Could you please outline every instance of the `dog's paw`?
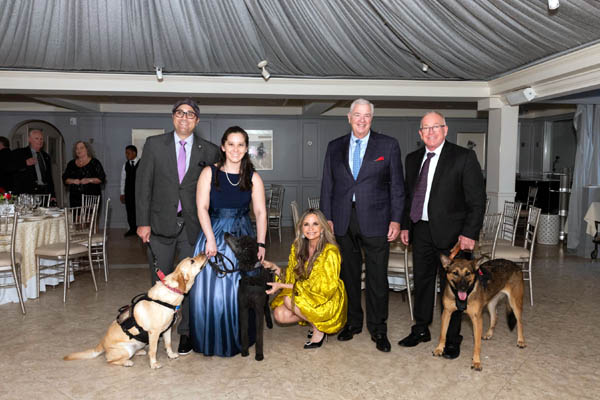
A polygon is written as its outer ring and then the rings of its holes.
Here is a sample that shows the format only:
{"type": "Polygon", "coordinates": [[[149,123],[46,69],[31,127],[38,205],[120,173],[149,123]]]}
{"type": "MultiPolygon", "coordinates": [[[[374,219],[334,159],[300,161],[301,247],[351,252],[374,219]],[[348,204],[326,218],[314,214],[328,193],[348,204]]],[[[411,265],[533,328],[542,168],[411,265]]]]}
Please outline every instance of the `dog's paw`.
{"type": "Polygon", "coordinates": [[[482,337],[483,340],[488,340],[492,339],[493,334],[487,333],[483,336],[482,337]]]}
{"type": "Polygon", "coordinates": [[[249,355],[249,351],[247,350],[242,350],[241,352],[241,356],[244,357],[250,356],[249,355]]]}
{"type": "Polygon", "coordinates": [[[255,360],[258,361],[262,361],[264,358],[263,354],[256,354],[255,356],[255,360]]]}
{"type": "Polygon", "coordinates": [[[521,348],[525,348],[526,346],[526,345],[525,341],[518,341],[517,343],[517,347],[521,348]]]}
{"type": "Polygon", "coordinates": [[[146,350],[142,349],[140,350],[138,350],[135,354],[135,356],[138,356],[147,355],[147,354],[146,350]]]}
{"type": "Polygon", "coordinates": [[[433,356],[439,357],[442,356],[444,349],[443,345],[442,347],[440,347],[439,346],[435,348],[433,352],[432,351],[433,356]]]}
{"type": "Polygon", "coordinates": [[[160,363],[156,362],[155,363],[151,363],[151,366],[150,364],[151,369],[158,369],[162,368],[162,365],[160,363]]]}
{"type": "Polygon", "coordinates": [[[129,359],[122,363],[124,364],[121,364],[125,367],[130,367],[134,365],[134,362],[131,360],[129,359]]]}
{"type": "Polygon", "coordinates": [[[482,367],[480,362],[473,362],[471,368],[472,369],[476,371],[482,371],[482,367]]]}
{"type": "Polygon", "coordinates": [[[168,352],[167,355],[169,359],[175,359],[179,358],[179,354],[174,352],[168,352]]]}

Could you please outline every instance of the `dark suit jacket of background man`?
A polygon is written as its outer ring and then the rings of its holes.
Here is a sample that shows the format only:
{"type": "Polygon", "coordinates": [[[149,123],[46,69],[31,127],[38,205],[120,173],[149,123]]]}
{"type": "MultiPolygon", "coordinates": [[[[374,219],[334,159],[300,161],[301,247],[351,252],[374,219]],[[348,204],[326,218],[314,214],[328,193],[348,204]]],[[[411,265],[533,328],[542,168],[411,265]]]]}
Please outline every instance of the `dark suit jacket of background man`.
{"type": "Polygon", "coordinates": [[[397,139],[371,131],[367,147],[357,180],[354,180],[349,164],[350,133],[330,142],[328,146],[324,166],[323,178],[321,186],[320,209],[328,220],[333,220],[335,233],[338,237],[345,235],[348,229],[352,208],[352,197],[355,193],[356,211],[361,233],[368,237],[387,236],[390,221],[401,222],[404,204],[404,191],[403,174],[400,150],[397,139]]]}
{"type": "MultiPolygon", "coordinates": [[[[32,157],[31,148],[29,146],[18,149],[12,151],[11,156],[14,170],[13,181],[13,190],[16,194],[27,193],[31,194],[36,193],[35,189],[36,187],[37,177],[35,165],[27,166],[26,161],[27,159],[32,157]]],[[[48,186],[48,191],[51,195],[51,197],[55,197],[54,185],[53,185],[51,161],[50,156],[44,150],[39,150],[45,164],[45,169],[42,177],[44,181],[48,186]]]]}
{"type": "Polygon", "coordinates": [[[181,183],[179,181],[177,166],[175,143],[172,132],[150,137],[146,141],[136,174],[136,187],[135,191],[136,205],[136,222],[138,226],[150,226],[152,234],[159,238],[173,239],[178,235],[178,228],[176,218],[179,200],[182,205],[182,215],[188,239],[194,245],[201,228],[198,218],[196,202],[196,186],[201,170],[207,165],[211,165],[219,160],[220,155],[219,148],[215,145],[194,134],[193,145],[188,169],[181,183]]]}
{"type": "MultiPolygon", "coordinates": [[[[473,151],[446,141],[440,155],[431,186],[427,211],[432,239],[436,247],[440,249],[450,249],[456,244],[459,234],[474,240],[478,240],[485,210],[486,193],[481,168],[473,151]]],[[[406,172],[406,185],[407,189],[406,208],[402,221],[402,229],[409,229],[412,224],[410,220],[410,207],[414,190],[419,174],[425,151],[425,146],[407,155],[405,164],[406,172]]]]}

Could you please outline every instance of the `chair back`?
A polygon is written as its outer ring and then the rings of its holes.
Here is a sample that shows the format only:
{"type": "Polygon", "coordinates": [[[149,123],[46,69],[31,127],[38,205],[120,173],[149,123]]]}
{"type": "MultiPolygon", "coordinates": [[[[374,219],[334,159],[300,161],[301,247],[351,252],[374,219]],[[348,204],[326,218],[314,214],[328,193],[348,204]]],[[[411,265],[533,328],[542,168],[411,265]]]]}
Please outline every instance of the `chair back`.
{"type": "Polygon", "coordinates": [[[18,223],[18,213],[15,209],[15,211],[12,215],[6,214],[0,215],[0,251],[9,248],[11,260],[12,265],[15,265],[15,249],[16,235],[18,223]]]}
{"type": "Polygon", "coordinates": [[[272,191],[269,207],[270,210],[281,212],[282,208],[285,189],[284,185],[278,185],[274,184],[270,186],[272,191]]]}
{"type": "Polygon", "coordinates": [[[106,202],[106,206],[104,210],[105,214],[104,215],[103,236],[103,243],[106,243],[107,233],[108,218],[110,202],[112,200],[109,198],[107,198],[106,202]]]}
{"type": "Polygon", "coordinates": [[[492,200],[488,197],[487,199],[486,197],[485,213],[486,215],[489,212],[490,200],[492,200]]]}
{"type": "Polygon", "coordinates": [[[319,209],[320,203],[320,197],[316,196],[318,197],[308,197],[308,202],[309,208],[318,209],[319,209]]]}
{"type": "Polygon", "coordinates": [[[523,247],[530,249],[530,258],[533,253],[533,249],[536,238],[538,225],[541,212],[541,208],[530,206],[525,230],[525,238],[523,247]]]}
{"type": "Polygon", "coordinates": [[[33,195],[34,201],[35,203],[42,207],[49,207],[50,201],[50,194],[35,194],[33,195]]]}
{"type": "Polygon", "coordinates": [[[82,198],[81,205],[84,206],[89,206],[98,205],[100,201],[100,195],[90,195],[82,194],[82,198]]]}
{"type": "Polygon", "coordinates": [[[296,200],[293,200],[290,204],[293,222],[293,224],[294,234],[298,223],[299,218],[299,214],[298,205],[296,200]]]}
{"type": "Polygon", "coordinates": [[[528,188],[528,192],[526,206],[525,208],[528,210],[529,206],[534,206],[535,204],[536,199],[538,191],[538,187],[536,186],[531,186],[528,188]]]}
{"type": "Polygon", "coordinates": [[[91,235],[92,237],[95,222],[96,212],[98,208],[97,206],[83,206],[79,207],[73,207],[65,208],[65,229],[67,240],[66,239],[67,246],[73,242],[79,242],[87,240],[89,246],[91,243],[91,235]]]}
{"type": "Polygon", "coordinates": [[[480,231],[479,240],[480,244],[490,244],[494,242],[498,236],[500,229],[500,223],[502,219],[502,213],[489,213],[485,214],[482,228],[480,231]]]}
{"type": "Polygon", "coordinates": [[[505,201],[500,233],[500,238],[511,242],[511,245],[514,245],[516,234],[518,218],[520,214],[522,203],[518,202],[505,201]]]}

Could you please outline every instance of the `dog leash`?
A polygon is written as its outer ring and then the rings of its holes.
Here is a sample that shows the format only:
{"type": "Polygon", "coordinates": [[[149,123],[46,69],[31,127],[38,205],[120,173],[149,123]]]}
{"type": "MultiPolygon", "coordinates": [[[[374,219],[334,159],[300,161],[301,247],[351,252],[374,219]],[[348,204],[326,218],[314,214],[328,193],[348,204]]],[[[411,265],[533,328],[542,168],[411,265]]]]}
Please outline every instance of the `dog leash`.
{"type": "Polygon", "coordinates": [[[158,267],[157,258],[154,252],[150,243],[150,241],[147,242],[148,249],[149,249],[153,259],[153,262],[154,270],[161,283],[170,290],[178,294],[183,295],[184,293],[180,290],[178,288],[174,288],[166,284],[164,280],[165,279],[165,275],[162,270],[158,267]]]}
{"type": "Polygon", "coordinates": [[[227,273],[231,273],[240,271],[240,269],[235,267],[233,261],[224,254],[217,251],[217,254],[209,259],[208,263],[213,269],[217,275],[217,276],[221,278],[227,275],[227,273]],[[232,268],[228,268],[225,262],[226,260],[232,268]]]}

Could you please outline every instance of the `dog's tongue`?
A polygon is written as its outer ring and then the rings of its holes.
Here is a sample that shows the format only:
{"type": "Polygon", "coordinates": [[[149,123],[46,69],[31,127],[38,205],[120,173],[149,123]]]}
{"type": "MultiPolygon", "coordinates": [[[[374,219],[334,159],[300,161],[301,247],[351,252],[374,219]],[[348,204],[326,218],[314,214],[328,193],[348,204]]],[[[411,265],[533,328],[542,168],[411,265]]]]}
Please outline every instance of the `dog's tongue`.
{"type": "Polygon", "coordinates": [[[465,301],[467,297],[467,293],[463,291],[459,291],[458,294],[459,300],[464,301],[465,301]]]}

